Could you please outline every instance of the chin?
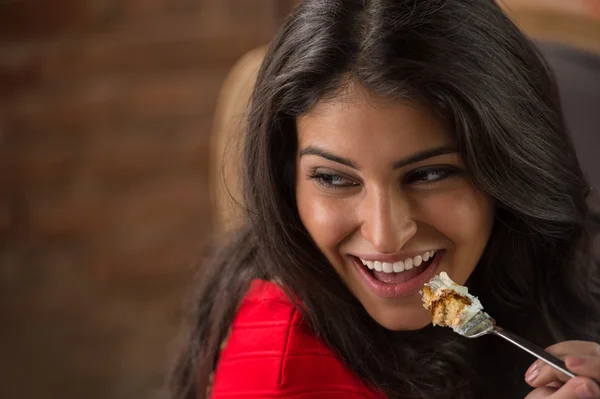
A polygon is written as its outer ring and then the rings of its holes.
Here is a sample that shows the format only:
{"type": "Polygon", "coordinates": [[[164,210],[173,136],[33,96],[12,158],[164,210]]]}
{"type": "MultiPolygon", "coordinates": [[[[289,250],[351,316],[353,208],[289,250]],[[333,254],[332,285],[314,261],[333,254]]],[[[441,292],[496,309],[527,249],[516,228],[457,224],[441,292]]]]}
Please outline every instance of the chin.
{"type": "Polygon", "coordinates": [[[431,323],[431,317],[428,311],[424,308],[418,309],[395,309],[394,308],[383,311],[370,312],[368,308],[367,311],[372,318],[379,324],[385,328],[392,331],[409,331],[422,329],[431,323]]]}

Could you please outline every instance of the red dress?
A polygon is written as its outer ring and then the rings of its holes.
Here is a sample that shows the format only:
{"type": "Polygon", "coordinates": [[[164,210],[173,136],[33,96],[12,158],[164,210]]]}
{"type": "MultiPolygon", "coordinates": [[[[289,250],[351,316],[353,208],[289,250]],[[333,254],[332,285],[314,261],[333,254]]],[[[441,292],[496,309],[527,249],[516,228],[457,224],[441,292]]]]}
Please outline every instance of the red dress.
{"type": "Polygon", "coordinates": [[[338,360],[327,346],[316,338],[308,329],[301,316],[279,287],[274,283],[256,279],[241,304],[232,326],[231,332],[225,347],[222,351],[216,368],[210,398],[215,399],[235,398],[240,399],[292,398],[313,399],[386,399],[383,394],[370,390],[364,383],[338,360]]]}

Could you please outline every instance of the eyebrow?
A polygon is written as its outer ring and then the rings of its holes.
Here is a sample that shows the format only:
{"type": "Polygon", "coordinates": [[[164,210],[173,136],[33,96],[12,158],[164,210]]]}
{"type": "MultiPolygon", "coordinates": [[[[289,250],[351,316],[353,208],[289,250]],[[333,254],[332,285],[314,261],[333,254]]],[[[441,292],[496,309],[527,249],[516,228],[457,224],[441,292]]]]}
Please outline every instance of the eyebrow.
{"type": "Polygon", "coordinates": [[[414,163],[445,154],[456,153],[458,149],[446,146],[442,146],[421,151],[420,151],[405,158],[400,160],[393,163],[393,169],[398,169],[408,165],[414,163]]]}
{"type": "MultiPolygon", "coordinates": [[[[442,146],[421,151],[395,162],[392,165],[393,169],[398,169],[417,162],[433,157],[457,152],[458,151],[454,148],[446,146],[442,146]]],[[[342,164],[357,170],[360,170],[359,166],[352,160],[338,156],[326,150],[313,146],[308,146],[300,151],[299,156],[301,157],[305,155],[313,155],[321,157],[334,162],[342,164]]]]}
{"type": "Polygon", "coordinates": [[[351,160],[341,157],[340,157],[325,150],[317,147],[309,146],[304,148],[300,151],[299,156],[301,157],[305,155],[312,155],[319,156],[328,160],[342,164],[357,170],[361,170],[360,169],[357,164],[351,160]]]}

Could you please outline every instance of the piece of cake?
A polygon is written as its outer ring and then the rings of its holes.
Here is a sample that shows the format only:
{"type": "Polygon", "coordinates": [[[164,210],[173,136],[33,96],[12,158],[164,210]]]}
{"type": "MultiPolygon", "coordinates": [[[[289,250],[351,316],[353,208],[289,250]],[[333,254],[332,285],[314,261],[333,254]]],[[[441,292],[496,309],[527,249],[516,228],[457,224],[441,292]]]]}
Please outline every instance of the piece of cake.
{"type": "Polygon", "coordinates": [[[450,279],[446,272],[441,272],[440,275],[436,276],[425,284],[421,293],[425,309],[430,311],[432,318],[432,323],[435,325],[451,327],[456,332],[460,332],[462,327],[483,308],[479,300],[474,296],[468,293],[468,289],[464,286],[460,286],[450,279]]]}

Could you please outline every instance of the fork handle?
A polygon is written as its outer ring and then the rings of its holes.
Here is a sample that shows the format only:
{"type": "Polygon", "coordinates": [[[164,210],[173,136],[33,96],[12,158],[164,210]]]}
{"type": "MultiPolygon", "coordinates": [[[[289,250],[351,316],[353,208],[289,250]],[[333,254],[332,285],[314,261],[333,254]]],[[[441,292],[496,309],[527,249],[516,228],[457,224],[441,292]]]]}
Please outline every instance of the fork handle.
{"type": "Polygon", "coordinates": [[[499,336],[512,343],[558,370],[571,378],[575,377],[576,375],[569,371],[562,360],[556,357],[543,349],[516,335],[510,332],[497,327],[489,332],[499,336]]]}

